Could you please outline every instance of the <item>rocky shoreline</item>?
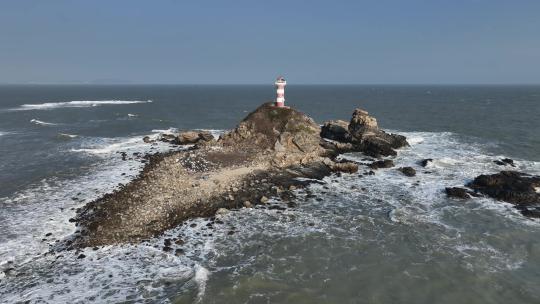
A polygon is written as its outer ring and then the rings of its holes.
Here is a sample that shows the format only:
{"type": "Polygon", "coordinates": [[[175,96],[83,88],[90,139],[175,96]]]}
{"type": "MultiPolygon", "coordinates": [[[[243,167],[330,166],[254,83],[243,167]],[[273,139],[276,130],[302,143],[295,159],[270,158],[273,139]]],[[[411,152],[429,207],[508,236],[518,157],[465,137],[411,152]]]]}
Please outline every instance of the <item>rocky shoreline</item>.
{"type": "MultiPolygon", "coordinates": [[[[147,156],[146,165],[137,178],[119,189],[83,206],[73,220],[77,226],[77,231],[65,244],[68,249],[145,241],[194,217],[212,217],[236,208],[249,208],[260,204],[275,208],[267,204],[270,197],[277,197],[293,206],[295,198],[293,190],[319,180],[333,173],[342,174],[356,173],[360,170],[359,163],[342,160],[337,156],[349,152],[361,152],[367,156],[363,174],[375,174],[374,170],[393,167],[392,157],[398,155],[396,150],[409,145],[404,136],[388,133],[378,128],[377,120],[361,109],[355,109],[349,122],[339,120],[326,122],[321,126],[308,116],[291,108],[278,108],[269,103],[265,103],[251,113],[233,130],[224,134],[217,141],[207,132],[188,131],[172,136],[164,136],[161,140],[177,145],[192,144],[191,149],[147,156]]],[[[526,216],[538,217],[540,203],[538,191],[540,177],[530,177],[519,174],[505,174],[506,181],[515,181],[496,185],[502,189],[511,188],[512,193],[505,196],[488,189],[495,184],[488,181],[481,186],[476,180],[468,185],[470,189],[455,187],[445,189],[449,197],[464,198],[480,195],[486,195],[506,201],[521,198],[514,193],[526,191],[529,199],[525,205],[519,201],[515,203],[526,216]],[[523,189],[523,179],[528,179],[529,185],[523,189]]],[[[411,167],[395,168],[406,176],[413,177],[417,172],[411,167]]],[[[433,159],[419,160],[425,168],[433,159]]],[[[505,159],[502,164],[513,165],[510,159],[505,159]]],[[[144,138],[145,142],[151,144],[150,138],[144,138]]]]}

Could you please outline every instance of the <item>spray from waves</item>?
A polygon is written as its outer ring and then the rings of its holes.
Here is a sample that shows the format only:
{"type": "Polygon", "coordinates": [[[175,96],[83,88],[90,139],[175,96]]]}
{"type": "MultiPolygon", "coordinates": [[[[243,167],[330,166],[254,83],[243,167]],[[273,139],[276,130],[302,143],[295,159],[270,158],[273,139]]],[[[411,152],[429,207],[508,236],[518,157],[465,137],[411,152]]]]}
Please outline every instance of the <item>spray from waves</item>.
{"type": "Polygon", "coordinates": [[[31,119],[30,122],[37,125],[48,126],[54,126],[58,125],[57,123],[53,123],[41,121],[37,119],[31,119]]]}
{"type": "Polygon", "coordinates": [[[140,100],[97,100],[95,101],[88,100],[84,101],[80,101],[58,102],[50,102],[38,104],[24,104],[17,108],[11,110],[47,110],[59,108],[78,108],[93,107],[107,105],[115,105],[138,104],[151,103],[153,100],[148,100],[144,101],[140,100]]]}

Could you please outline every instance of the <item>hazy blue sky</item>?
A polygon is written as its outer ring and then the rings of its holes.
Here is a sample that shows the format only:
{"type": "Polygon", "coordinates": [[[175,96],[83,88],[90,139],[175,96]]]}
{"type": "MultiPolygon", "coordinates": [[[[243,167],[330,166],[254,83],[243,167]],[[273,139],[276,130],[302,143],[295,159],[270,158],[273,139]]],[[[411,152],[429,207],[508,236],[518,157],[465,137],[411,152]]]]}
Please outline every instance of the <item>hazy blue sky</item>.
{"type": "Polygon", "coordinates": [[[0,83],[52,83],[115,82],[142,83],[270,83],[277,74],[284,74],[290,83],[399,83],[540,83],[540,0],[460,0],[288,1],[225,0],[217,1],[125,1],[113,0],[101,1],[7,0],[0,2],[0,83]]]}

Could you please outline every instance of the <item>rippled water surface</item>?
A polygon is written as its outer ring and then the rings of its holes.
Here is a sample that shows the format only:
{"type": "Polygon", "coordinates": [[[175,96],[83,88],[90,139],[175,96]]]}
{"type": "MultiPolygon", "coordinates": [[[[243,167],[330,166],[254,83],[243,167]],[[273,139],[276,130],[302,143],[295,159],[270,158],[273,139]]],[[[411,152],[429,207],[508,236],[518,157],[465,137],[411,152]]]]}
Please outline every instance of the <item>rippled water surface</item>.
{"type": "MultiPolygon", "coordinates": [[[[377,118],[381,126],[407,136],[412,146],[400,151],[394,168],[378,170],[375,175],[364,175],[365,167],[357,174],[326,177],[324,182],[296,191],[295,206],[272,198],[270,203],[284,208],[259,207],[234,211],[217,219],[194,219],[156,239],[137,245],[89,248],[79,252],[50,252],[57,241],[69,236],[76,227],[67,220],[74,215],[76,208],[130,180],[143,166],[132,153],[166,151],[173,148],[164,144],[153,147],[143,143],[141,137],[181,129],[209,129],[217,133],[230,128],[261,102],[273,98],[272,86],[0,86],[0,293],[0,303],[29,302],[36,303],[115,303],[119,302],[202,303],[540,303],[540,222],[523,217],[509,205],[481,197],[462,202],[446,198],[444,187],[462,185],[479,174],[502,170],[492,161],[506,156],[515,159],[519,170],[540,175],[540,87],[478,87],[290,86],[287,90],[287,102],[320,121],[339,118],[347,120],[355,107],[363,107],[377,118]],[[417,177],[405,177],[395,168],[409,165],[417,170],[417,177]],[[423,158],[435,159],[426,168],[417,163],[423,158]],[[173,251],[163,252],[162,247],[171,240],[173,251]],[[119,152],[127,152],[130,159],[122,161],[119,152]]],[[[363,162],[363,155],[352,153],[341,157],[363,162]]]]}

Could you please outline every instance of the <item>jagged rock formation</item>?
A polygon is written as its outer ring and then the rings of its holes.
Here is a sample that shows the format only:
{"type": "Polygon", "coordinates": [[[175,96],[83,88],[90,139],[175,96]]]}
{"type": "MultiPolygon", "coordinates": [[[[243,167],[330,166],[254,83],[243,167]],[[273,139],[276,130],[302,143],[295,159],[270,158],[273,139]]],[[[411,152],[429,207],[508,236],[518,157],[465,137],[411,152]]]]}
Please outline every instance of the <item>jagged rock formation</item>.
{"type": "Polygon", "coordinates": [[[335,141],[333,144],[335,149],[341,153],[357,151],[373,157],[392,156],[398,155],[395,150],[408,145],[405,137],[400,135],[387,133],[379,129],[376,119],[370,116],[367,111],[360,109],[356,109],[353,113],[350,123],[347,126],[345,132],[345,122],[341,121],[330,121],[325,123],[321,131],[321,137],[335,141]]]}

